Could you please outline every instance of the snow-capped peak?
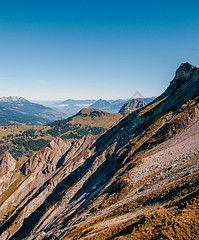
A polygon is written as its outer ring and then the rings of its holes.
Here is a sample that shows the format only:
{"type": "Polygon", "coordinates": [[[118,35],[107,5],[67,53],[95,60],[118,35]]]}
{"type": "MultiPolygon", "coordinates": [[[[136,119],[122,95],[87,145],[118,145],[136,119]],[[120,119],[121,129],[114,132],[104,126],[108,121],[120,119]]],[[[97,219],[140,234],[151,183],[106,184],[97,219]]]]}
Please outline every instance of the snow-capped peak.
{"type": "Polygon", "coordinates": [[[27,101],[27,100],[21,97],[14,96],[11,96],[7,97],[0,97],[0,102],[22,102],[27,101]]]}

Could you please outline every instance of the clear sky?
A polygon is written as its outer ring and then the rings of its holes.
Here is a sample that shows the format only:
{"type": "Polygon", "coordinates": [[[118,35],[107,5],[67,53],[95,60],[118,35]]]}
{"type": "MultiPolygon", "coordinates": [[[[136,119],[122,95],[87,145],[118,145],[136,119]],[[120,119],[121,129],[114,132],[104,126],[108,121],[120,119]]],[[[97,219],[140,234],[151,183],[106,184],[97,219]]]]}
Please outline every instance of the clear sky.
{"type": "Polygon", "coordinates": [[[188,0],[108,0],[12,0],[0,0],[0,96],[18,95],[31,99],[60,99],[73,98],[77,99],[90,98],[106,98],[111,99],[131,97],[137,89],[145,96],[152,96],[160,94],[167,86],[172,78],[176,69],[181,62],[189,61],[195,65],[199,65],[199,0],[188,0]]]}

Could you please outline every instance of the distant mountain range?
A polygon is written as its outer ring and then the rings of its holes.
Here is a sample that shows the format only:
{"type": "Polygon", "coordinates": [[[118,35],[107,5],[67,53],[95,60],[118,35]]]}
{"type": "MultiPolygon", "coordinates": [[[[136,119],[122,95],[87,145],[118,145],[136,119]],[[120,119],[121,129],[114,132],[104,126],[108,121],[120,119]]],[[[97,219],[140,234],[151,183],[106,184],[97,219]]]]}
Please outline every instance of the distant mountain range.
{"type": "Polygon", "coordinates": [[[68,99],[62,102],[63,105],[78,105],[85,106],[89,106],[97,101],[95,100],[80,100],[68,99]]]}
{"type": "Polygon", "coordinates": [[[98,109],[112,113],[116,113],[119,112],[119,111],[123,105],[128,101],[123,99],[113,100],[104,100],[100,99],[93,104],[89,107],[98,109]]]}
{"type": "MultiPolygon", "coordinates": [[[[125,99],[107,100],[103,99],[95,100],[77,100],[69,99],[64,101],[54,102],[54,103],[51,107],[56,110],[64,113],[69,117],[76,114],[82,109],[86,107],[88,107],[104,111],[111,113],[118,113],[123,106],[124,104],[129,103],[132,99],[136,99],[134,98],[130,99],[125,99]]],[[[149,98],[143,98],[146,104],[147,104],[155,98],[156,97],[153,97],[149,98]]],[[[45,103],[43,104],[47,106],[50,106],[45,103]]]]}
{"type": "Polygon", "coordinates": [[[64,113],[69,117],[76,114],[82,109],[86,107],[88,107],[92,105],[96,100],[81,100],[67,99],[67,100],[60,102],[55,103],[52,107],[53,108],[58,111],[60,111],[64,113]]]}
{"type": "MultiPolygon", "coordinates": [[[[65,119],[76,114],[84,108],[89,108],[96,109],[110,113],[117,113],[125,106],[130,106],[132,99],[128,100],[124,99],[112,100],[105,100],[101,99],[97,100],[76,100],[70,99],[63,101],[46,101],[34,103],[21,97],[11,96],[9,97],[0,97],[0,125],[28,124],[34,125],[38,125],[45,124],[58,120],[65,119]]],[[[144,104],[143,106],[147,104],[154,99],[153,97],[151,98],[143,98],[144,104]]],[[[142,105],[138,105],[136,109],[140,107],[142,105]]]]}
{"type": "Polygon", "coordinates": [[[48,107],[46,107],[40,104],[33,103],[23,98],[19,97],[3,97],[1,98],[0,99],[0,125],[4,125],[23,124],[35,124],[33,125],[49,123],[47,122],[52,121],[63,118],[66,116],[64,114],[52,109],[48,107]]]}

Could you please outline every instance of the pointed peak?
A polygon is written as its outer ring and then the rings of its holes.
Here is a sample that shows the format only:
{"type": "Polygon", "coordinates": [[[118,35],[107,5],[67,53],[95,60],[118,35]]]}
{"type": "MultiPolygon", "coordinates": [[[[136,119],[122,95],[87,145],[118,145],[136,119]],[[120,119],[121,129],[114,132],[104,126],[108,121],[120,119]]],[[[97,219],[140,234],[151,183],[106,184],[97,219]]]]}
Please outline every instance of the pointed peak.
{"type": "Polygon", "coordinates": [[[6,174],[15,170],[16,165],[16,161],[9,152],[5,152],[1,154],[0,155],[0,175],[2,175],[6,174]]]}
{"type": "Polygon", "coordinates": [[[180,64],[179,68],[191,68],[195,67],[195,66],[188,62],[184,62],[180,64]]]}
{"type": "Polygon", "coordinates": [[[193,85],[194,83],[198,82],[199,72],[199,68],[187,62],[183,63],[182,63],[176,71],[175,75],[169,86],[161,96],[162,97],[168,96],[169,95],[178,93],[178,90],[182,88],[184,86],[191,91],[196,91],[193,89],[189,89],[189,86],[193,85]]]}
{"type": "Polygon", "coordinates": [[[144,98],[142,94],[138,91],[136,91],[131,98],[132,99],[143,99],[144,98]]]}
{"type": "Polygon", "coordinates": [[[182,79],[187,79],[190,75],[195,68],[196,70],[196,67],[188,62],[184,62],[186,63],[182,63],[179,67],[176,72],[174,80],[175,78],[175,80],[182,79]]]}

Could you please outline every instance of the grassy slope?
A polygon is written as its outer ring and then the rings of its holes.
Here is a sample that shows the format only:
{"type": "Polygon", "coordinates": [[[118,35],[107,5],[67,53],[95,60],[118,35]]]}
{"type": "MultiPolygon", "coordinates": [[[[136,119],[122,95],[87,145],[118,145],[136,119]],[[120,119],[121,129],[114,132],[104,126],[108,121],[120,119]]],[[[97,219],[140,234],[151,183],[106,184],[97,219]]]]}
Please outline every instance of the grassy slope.
{"type": "Polygon", "coordinates": [[[29,157],[42,148],[48,145],[48,144],[53,138],[58,136],[63,139],[74,138],[80,138],[88,134],[96,135],[100,135],[110,127],[114,125],[118,121],[121,116],[118,114],[111,114],[96,110],[92,109],[83,109],[80,113],[68,119],[54,122],[51,126],[36,126],[24,125],[4,126],[0,126],[0,153],[5,151],[9,151],[15,159],[20,159],[24,157],[29,157]]]}

